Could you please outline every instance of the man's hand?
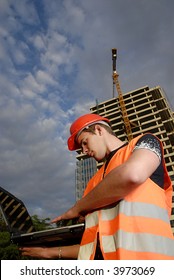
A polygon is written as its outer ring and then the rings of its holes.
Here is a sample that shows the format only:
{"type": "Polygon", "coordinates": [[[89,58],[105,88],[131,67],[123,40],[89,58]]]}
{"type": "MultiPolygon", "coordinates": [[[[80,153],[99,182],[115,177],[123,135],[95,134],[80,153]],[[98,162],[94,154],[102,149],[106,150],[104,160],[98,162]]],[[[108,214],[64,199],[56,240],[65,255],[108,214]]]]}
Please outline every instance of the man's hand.
{"type": "MultiPolygon", "coordinates": [[[[42,258],[47,259],[52,258],[52,255],[54,252],[54,250],[52,254],[51,250],[51,248],[37,247],[20,247],[19,250],[20,251],[22,256],[30,256],[36,258],[42,258]]],[[[58,252],[58,249],[57,250],[58,252]]],[[[54,258],[54,255],[53,256],[54,258]]]]}
{"type": "Polygon", "coordinates": [[[51,221],[51,223],[55,223],[59,221],[64,220],[76,218],[80,216],[81,216],[81,214],[79,210],[78,209],[77,204],[75,204],[75,205],[63,214],[55,218],[51,221]]]}

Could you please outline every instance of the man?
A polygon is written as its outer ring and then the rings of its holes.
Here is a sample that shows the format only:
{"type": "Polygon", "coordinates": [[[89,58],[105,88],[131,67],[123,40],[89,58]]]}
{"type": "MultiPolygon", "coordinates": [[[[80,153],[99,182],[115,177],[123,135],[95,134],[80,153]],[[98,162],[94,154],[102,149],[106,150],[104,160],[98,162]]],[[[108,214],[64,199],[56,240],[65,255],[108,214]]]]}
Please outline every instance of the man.
{"type": "Polygon", "coordinates": [[[162,145],[158,138],[149,133],[135,138],[127,145],[118,139],[114,134],[110,126],[108,119],[95,114],[86,114],[77,119],[71,126],[70,131],[71,135],[68,140],[68,144],[69,150],[75,150],[82,147],[82,152],[94,158],[98,161],[106,159],[105,163],[97,172],[89,182],[84,193],[83,198],[77,201],[75,205],[62,215],[54,219],[52,222],[83,216],[85,217],[85,230],[80,245],[49,248],[21,248],[22,254],[41,258],[56,258],[101,259],[109,260],[116,259],[124,260],[122,259],[174,259],[174,240],[170,225],[171,204],[172,196],[172,185],[165,165],[162,145]]]}

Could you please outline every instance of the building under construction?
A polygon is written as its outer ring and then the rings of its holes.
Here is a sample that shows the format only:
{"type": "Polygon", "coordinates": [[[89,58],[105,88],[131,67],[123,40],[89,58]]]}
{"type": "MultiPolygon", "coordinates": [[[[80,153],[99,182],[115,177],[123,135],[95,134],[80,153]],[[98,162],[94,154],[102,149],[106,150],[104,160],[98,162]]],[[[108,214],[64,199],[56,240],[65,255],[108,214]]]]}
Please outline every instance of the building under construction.
{"type": "MultiPolygon", "coordinates": [[[[149,132],[154,134],[162,141],[164,148],[164,156],[168,172],[172,180],[174,187],[174,115],[164,92],[160,86],[150,88],[147,86],[122,94],[118,80],[118,75],[116,72],[116,67],[115,60],[113,60],[113,89],[115,85],[118,93],[119,94],[110,99],[100,103],[98,103],[94,106],[90,108],[90,112],[98,114],[109,119],[113,130],[119,139],[125,142],[129,142],[133,138],[141,134],[149,132]]],[[[77,157],[76,180],[76,193],[81,194],[85,188],[84,181],[85,173],[89,173],[89,169],[91,177],[95,171],[91,172],[91,166],[89,165],[86,171],[82,170],[82,161],[87,160],[87,156],[82,154],[79,149],[77,157]]],[[[173,205],[171,220],[171,224],[174,234],[174,192],[173,195],[172,205],[173,205]]],[[[76,200],[81,197],[76,196],[76,200]]],[[[99,168],[100,164],[96,163],[99,168]]]]}

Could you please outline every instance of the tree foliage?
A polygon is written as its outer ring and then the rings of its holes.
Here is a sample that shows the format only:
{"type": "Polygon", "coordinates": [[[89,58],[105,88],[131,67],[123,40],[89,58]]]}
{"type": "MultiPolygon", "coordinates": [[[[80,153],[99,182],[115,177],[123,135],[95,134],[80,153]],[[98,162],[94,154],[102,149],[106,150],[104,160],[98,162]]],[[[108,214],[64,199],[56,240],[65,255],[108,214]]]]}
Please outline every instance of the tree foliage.
{"type": "Polygon", "coordinates": [[[37,231],[39,231],[51,228],[52,226],[50,224],[50,218],[46,218],[42,219],[37,216],[38,215],[33,215],[32,218],[33,223],[36,230],[37,231]]]}

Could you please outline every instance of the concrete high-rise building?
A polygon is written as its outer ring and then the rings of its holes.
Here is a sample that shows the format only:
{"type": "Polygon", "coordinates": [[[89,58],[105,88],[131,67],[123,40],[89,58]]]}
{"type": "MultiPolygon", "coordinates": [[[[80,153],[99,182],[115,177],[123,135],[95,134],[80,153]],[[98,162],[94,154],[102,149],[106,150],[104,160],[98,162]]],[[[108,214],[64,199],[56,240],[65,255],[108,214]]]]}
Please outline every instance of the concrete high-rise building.
{"type": "Polygon", "coordinates": [[[81,160],[77,161],[76,166],[75,181],[76,179],[76,201],[80,199],[82,196],[85,188],[88,182],[92,176],[96,173],[97,169],[97,163],[93,158],[89,158],[85,157],[87,158],[83,158],[83,160],[81,160]]]}
{"type": "MultiPolygon", "coordinates": [[[[146,86],[124,94],[123,95],[124,104],[127,114],[128,118],[130,122],[132,135],[133,138],[141,134],[145,133],[150,132],[157,136],[162,142],[164,147],[164,153],[165,161],[167,166],[168,172],[172,179],[173,185],[174,187],[174,115],[164,92],[161,87],[150,88],[146,86]]],[[[120,105],[119,97],[114,97],[98,104],[90,108],[91,113],[96,113],[102,116],[107,117],[110,121],[113,129],[119,139],[123,141],[128,141],[128,137],[127,132],[122,114],[122,109],[120,105]]],[[[77,157],[77,171],[79,168],[80,162],[87,158],[87,157],[80,153],[79,149],[77,157]]],[[[174,233],[174,193],[173,195],[173,207],[172,212],[171,223],[174,233]]],[[[78,190],[82,187],[82,183],[78,182],[78,190]]],[[[100,165],[98,163],[98,168],[100,165]]]]}

